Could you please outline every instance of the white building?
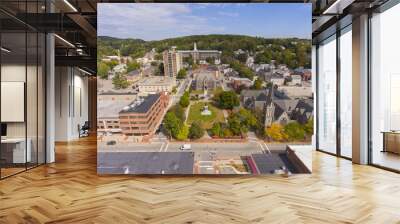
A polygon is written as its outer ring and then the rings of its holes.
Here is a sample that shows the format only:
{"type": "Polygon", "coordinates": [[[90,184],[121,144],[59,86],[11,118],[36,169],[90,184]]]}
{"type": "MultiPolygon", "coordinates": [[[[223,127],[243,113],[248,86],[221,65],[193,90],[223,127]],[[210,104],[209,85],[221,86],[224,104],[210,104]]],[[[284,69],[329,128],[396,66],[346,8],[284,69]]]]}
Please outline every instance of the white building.
{"type": "Polygon", "coordinates": [[[301,86],[302,82],[302,77],[299,75],[292,75],[291,78],[291,82],[289,82],[289,85],[294,86],[301,86]]]}
{"type": "Polygon", "coordinates": [[[139,95],[144,95],[153,94],[161,92],[167,92],[171,93],[173,88],[176,84],[176,79],[171,77],[161,76],[152,76],[154,77],[149,77],[143,78],[137,83],[139,90],[139,95]]]}

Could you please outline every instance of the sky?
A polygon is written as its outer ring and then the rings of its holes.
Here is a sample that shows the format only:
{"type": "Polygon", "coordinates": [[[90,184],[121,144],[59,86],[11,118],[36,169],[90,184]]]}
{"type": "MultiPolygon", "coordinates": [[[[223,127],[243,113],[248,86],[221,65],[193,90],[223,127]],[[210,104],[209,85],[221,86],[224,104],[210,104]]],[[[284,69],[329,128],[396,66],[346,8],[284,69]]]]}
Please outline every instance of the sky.
{"type": "Polygon", "coordinates": [[[311,39],[311,29],[312,21],[311,4],[293,3],[205,3],[164,3],[160,4],[154,3],[98,3],[98,36],[108,36],[120,38],[135,38],[146,40],[159,40],[181,36],[215,34],[231,34],[255,36],[270,38],[279,38],[294,37],[311,39]]]}

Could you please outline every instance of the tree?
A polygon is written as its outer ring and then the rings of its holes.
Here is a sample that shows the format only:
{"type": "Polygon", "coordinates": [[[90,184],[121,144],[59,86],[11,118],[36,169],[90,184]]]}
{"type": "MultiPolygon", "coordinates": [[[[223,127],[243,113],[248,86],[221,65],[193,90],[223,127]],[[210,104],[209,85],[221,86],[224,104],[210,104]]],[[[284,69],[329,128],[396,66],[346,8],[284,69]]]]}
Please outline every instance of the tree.
{"type": "Polygon", "coordinates": [[[274,123],[269,127],[267,127],[265,131],[267,136],[271,139],[275,141],[283,141],[287,139],[287,135],[284,133],[284,129],[283,128],[280,124],[274,123]]]}
{"type": "Polygon", "coordinates": [[[188,55],[190,56],[183,58],[183,61],[187,63],[188,63],[189,66],[192,66],[194,63],[192,55],[188,55]]]}
{"type": "Polygon", "coordinates": [[[113,84],[115,89],[126,89],[130,84],[127,79],[125,75],[119,74],[117,74],[113,77],[112,82],[113,84]]]}
{"type": "Polygon", "coordinates": [[[242,53],[237,56],[238,60],[242,63],[246,63],[247,59],[247,54],[246,53],[242,53]]]}
{"type": "Polygon", "coordinates": [[[222,137],[223,133],[223,131],[220,123],[219,122],[215,122],[217,123],[214,123],[210,131],[212,136],[215,136],[222,137]]]}
{"type": "Polygon", "coordinates": [[[155,60],[163,60],[163,55],[161,54],[156,54],[154,57],[155,60]]]}
{"type": "Polygon", "coordinates": [[[232,131],[228,128],[225,128],[224,127],[223,132],[221,137],[227,137],[225,138],[232,137],[234,135],[232,131]]]}
{"type": "Polygon", "coordinates": [[[259,90],[263,88],[262,86],[263,82],[259,79],[256,79],[254,82],[253,89],[259,90]]]}
{"type": "Polygon", "coordinates": [[[156,69],[154,73],[155,75],[160,76],[164,76],[164,63],[160,63],[156,69]]]}
{"type": "Polygon", "coordinates": [[[304,140],[305,136],[305,131],[301,124],[297,122],[291,122],[284,127],[284,131],[287,136],[288,136],[288,140],[292,141],[297,140],[304,140]]]}
{"type": "Polygon", "coordinates": [[[190,102],[190,95],[188,91],[185,91],[185,92],[180,99],[179,104],[183,107],[185,108],[189,106],[190,102]]]}
{"type": "Polygon", "coordinates": [[[184,125],[183,125],[181,129],[180,129],[178,133],[175,137],[177,140],[183,141],[181,140],[186,140],[188,138],[189,130],[188,126],[184,125]]]}
{"type": "Polygon", "coordinates": [[[241,124],[247,128],[255,129],[259,126],[258,121],[256,117],[253,112],[244,108],[240,108],[239,111],[233,116],[237,116],[239,119],[241,124]]]}
{"type": "Polygon", "coordinates": [[[186,69],[180,69],[177,75],[177,79],[182,79],[186,78],[187,73],[186,69]]]}
{"type": "Polygon", "coordinates": [[[306,123],[305,125],[304,123],[304,130],[307,135],[311,135],[313,134],[314,122],[312,117],[311,119],[309,119],[306,123]]]}
{"type": "Polygon", "coordinates": [[[106,63],[100,62],[98,64],[98,72],[97,72],[99,77],[102,79],[106,79],[108,78],[108,74],[110,70],[110,68],[106,63]]]}
{"type": "Polygon", "coordinates": [[[214,64],[215,59],[212,57],[207,57],[206,60],[207,63],[210,64],[214,64]]]}
{"type": "Polygon", "coordinates": [[[173,112],[176,116],[178,118],[183,122],[184,120],[185,122],[185,112],[183,108],[178,104],[172,107],[171,108],[169,111],[173,112]]]}
{"type": "Polygon", "coordinates": [[[236,93],[232,91],[224,91],[217,96],[216,97],[217,103],[221,109],[232,109],[240,104],[239,99],[236,93]]]}
{"type": "Polygon", "coordinates": [[[243,126],[238,118],[238,117],[235,116],[230,118],[229,117],[228,122],[229,129],[233,134],[233,135],[237,136],[242,134],[243,132],[247,132],[247,131],[244,126],[243,126]]]}
{"type": "Polygon", "coordinates": [[[107,61],[107,65],[108,65],[110,69],[112,69],[120,63],[116,60],[112,60],[108,62],[107,61]]]}
{"type": "Polygon", "coordinates": [[[130,61],[132,62],[128,62],[127,65],[127,71],[128,73],[134,70],[136,70],[140,68],[140,64],[135,61],[130,61]]]}
{"type": "Polygon", "coordinates": [[[164,129],[167,135],[171,137],[177,138],[178,134],[180,134],[182,127],[184,126],[182,121],[171,111],[170,111],[165,115],[164,122],[164,129]]]}
{"type": "Polygon", "coordinates": [[[204,133],[204,130],[198,122],[193,122],[189,130],[189,135],[188,135],[190,139],[198,139],[202,137],[203,137],[204,133]]]}

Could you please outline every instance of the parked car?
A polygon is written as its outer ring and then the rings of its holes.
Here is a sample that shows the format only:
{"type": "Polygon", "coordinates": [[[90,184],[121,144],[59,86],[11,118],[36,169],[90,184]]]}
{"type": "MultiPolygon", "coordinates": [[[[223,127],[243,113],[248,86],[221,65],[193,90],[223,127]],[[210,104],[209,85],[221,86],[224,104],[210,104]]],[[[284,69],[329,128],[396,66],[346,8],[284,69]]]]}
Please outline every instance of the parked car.
{"type": "Polygon", "coordinates": [[[112,141],[108,141],[107,144],[108,145],[116,145],[116,141],[114,140],[110,140],[112,141]]]}
{"type": "Polygon", "coordinates": [[[180,150],[184,151],[185,150],[191,150],[191,145],[189,144],[185,144],[181,146],[180,149],[180,150]]]}

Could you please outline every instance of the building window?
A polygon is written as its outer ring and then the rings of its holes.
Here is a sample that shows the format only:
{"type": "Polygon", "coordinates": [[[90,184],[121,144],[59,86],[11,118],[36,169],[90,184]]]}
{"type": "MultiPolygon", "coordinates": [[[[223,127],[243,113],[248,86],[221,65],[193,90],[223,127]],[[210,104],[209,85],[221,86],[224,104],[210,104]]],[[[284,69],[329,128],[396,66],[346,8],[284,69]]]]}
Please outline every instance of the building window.
{"type": "Polygon", "coordinates": [[[318,95],[318,149],[321,150],[332,153],[336,153],[336,138],[337,134],[336,121],[336,93],[337,95],[336,86],[337,81],[336,77],[337,75],[336,66],[336,35],[332,36],[320,44],[318,50],[318,95]]]}
{"type": "Polygon", "coordinates": [[[370,103],[370,122],[370,135],[372,143],[370,154],[371,161],[373,164],[397,170],[400,170],[400,102],[399,98],[400,94],[400,68],[399,63],[400,41],[400,34],[398,31],[398,24],[400,20],[400,3],[379,14],[375,14],[371,19],[371,48],[371,73],[370,84],[371,88],[370,103]]]}
{"type": "Polygon", "coordinates": [[[340,42],[340,154],[345,157],[352,158],[352,31],[351,25],[341,31],[340,42]]]}

